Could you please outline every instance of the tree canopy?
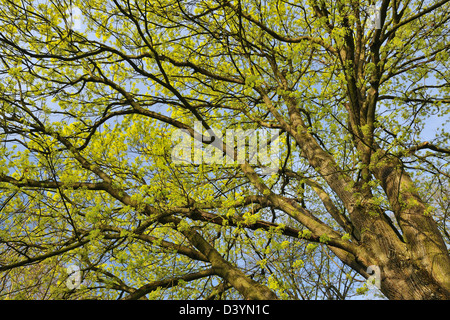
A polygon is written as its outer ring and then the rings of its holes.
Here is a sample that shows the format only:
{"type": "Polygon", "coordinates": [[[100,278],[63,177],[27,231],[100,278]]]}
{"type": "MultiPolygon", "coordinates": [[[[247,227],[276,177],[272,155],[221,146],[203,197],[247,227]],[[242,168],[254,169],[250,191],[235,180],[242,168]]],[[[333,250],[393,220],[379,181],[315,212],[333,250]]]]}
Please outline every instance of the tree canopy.
{"type": "Polygon", "coordinates": [[[389,299],[450,299],[449,213],[450,99],[450,2],[446,0],[384,0],[376,4],[369,1],[209,0],[53,0],[2,0],[0,7],[0,299],[347,299],[368,289],[375,269],[381,295],[389,299]],[[251,158],[250,150],[257,146],[277,151],[269,157],[275,167],[251,158]],[[257,133],[260,140],[251,140],[245,133],[257,133]],[[226,132],[245,132],[230,138],[226,132]],[[238,158],[244,147],[246,159],[238,158]],[[188,156],[179,161],[180,151],[188,156]]]}

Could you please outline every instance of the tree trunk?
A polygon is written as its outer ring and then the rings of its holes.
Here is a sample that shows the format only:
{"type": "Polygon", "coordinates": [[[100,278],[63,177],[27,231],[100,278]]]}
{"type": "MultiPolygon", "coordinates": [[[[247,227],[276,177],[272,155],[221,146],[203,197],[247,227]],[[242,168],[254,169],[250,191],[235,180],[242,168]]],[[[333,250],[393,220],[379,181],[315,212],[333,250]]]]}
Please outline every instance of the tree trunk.
{"type": "Polygon", "coordinates": [[[398,262],[393,262],[381,269],[383,270],[381,274],[381,290],[389,299],[396,300],[404,299],[409,300],[432,300],[437,299],[442,300],[446,300],[450,299],[450,292],[434,281],[429,272],[419,268],[415,262],[410,260],[398,262]]]}
{"type": "Polygon", "coordinates": [[[380,181],[387,195],[402,233],[406,248],[406,255],[400,256],[396,259],[397,265],[387,268],[392,270],[393,274],[403,275],[404,283],[409,285],[400,290],[412,298],[423,299],[433,299],[437,298],[450,299],[450,258],[448,251],[431,213],[427,213],[427,206],[416,191],[412,180],[396,158],[390,157],[385,153],[381,151],[377,153],[382,157],[388,157],[389,161],[379,163],[373,171],[376,178],[380,181]]]}

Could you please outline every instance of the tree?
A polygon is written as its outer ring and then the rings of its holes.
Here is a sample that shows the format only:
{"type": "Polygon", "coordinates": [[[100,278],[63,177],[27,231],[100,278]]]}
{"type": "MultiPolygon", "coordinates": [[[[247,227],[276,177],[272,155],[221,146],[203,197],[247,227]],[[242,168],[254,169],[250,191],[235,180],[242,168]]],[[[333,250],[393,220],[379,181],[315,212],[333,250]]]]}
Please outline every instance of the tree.
{"type": "Polygon", "coordinates": [[[292,1],[162,0],[60,1],[3,0],[0,11],[1,75],[1,187],[0,270],[5,288],[22,273],[25,279],[14,287],[46,286],[44,298],[134,299],[147,298],[343,299],[352,296],[377,267],[381,293],[389,299],[450,299],[450,269],[448,221],[449,150],[450,1],[382,1],[376,10],[369,1],[292,1]],[[239,158],[239,152],[256,146],[250,138],[226,139],[227,130],[263,133],[279,132],[279,136],[257,140],[259,147],[281,146],[271,171],[260,161],[239,158]],[[65,285],[68,265],[80,267],[83,283],[72,290],[65,285]],[[443,127],[432,138],[423,140],[428,122],[440,116],[443,127]],[[45,271],[38,285],[26,278],[29,267],[45,271]],[[189,156],[178,162],[181,129],[189,156]],[[57,270],[57,282],[50,270],[57,270]]]}

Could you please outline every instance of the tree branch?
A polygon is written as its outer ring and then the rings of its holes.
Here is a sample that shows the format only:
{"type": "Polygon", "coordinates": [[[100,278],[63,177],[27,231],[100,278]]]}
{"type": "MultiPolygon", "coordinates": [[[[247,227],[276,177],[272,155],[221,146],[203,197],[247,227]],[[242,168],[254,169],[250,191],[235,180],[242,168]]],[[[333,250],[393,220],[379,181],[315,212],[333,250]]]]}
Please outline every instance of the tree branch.
{"type": "Polygon", "coordinates": [[[450,155],[450,149],[447,149],[439,147],[431,143],[427,142],[424,142],[420,144],[407,149],[404,151],[408,154],[415,153],[413,152],[421,150],[425,149],[428,149],[439,152],[444,153],[450,155]]]}
{"type": "Polygon", "coordinates": [[[204,270],[193,273],[187,274],[182,276],[169,279],[161,280],[152,282],[142,286],[127,296],[120,300],[135,300],[139,299],[144,296],[150,292],[158,289],[159,288],[169,288],[178,285],[182,281],[186,281],[186,282],[195,280],[214,275],[216,274],[213,268],[208,269],[204,270]]]}

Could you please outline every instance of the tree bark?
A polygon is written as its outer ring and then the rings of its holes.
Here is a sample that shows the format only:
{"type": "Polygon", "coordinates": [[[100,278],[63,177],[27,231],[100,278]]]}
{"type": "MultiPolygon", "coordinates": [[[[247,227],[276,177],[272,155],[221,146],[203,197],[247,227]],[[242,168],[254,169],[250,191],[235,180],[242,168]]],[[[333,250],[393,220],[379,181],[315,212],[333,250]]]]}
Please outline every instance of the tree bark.
{"type": "Polygon", "coordinates": [[[411,178],[397,159],[378,149],[378,154],[390,160],[380,162],[373,170],[374,176],[380,181],[394,211],[395,216],[402,232],[407,252],[406,261],[407,268],[405,270],[409,277],[404,277],[411,282],[411,292],[418,291],[413,294],[423,298],[450,298],[450,258],[448,251],[435,222],[431,214],[427,212],[427,206],[418,194],[411,178]],[[413,290],[422,284],[429,288],[413,290]],[[431,287],[436,288],[430,292],[431,287]]]}

